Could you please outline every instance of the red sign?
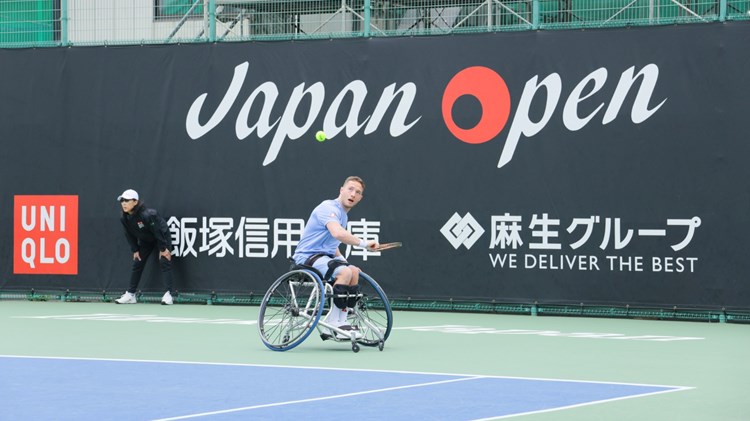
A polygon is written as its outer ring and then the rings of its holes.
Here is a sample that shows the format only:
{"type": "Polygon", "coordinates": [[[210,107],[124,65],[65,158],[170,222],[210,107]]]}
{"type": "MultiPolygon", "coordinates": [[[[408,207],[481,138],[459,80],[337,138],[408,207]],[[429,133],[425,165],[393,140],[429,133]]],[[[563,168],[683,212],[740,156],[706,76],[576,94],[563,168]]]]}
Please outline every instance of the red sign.
{"type": "Polygon", "coordinates": [[[78,196],[72,195],[41,195],[33,196],[15,195],[14,200],[14,274],[53,274],[74,275],[78,273],[78,196]]]}

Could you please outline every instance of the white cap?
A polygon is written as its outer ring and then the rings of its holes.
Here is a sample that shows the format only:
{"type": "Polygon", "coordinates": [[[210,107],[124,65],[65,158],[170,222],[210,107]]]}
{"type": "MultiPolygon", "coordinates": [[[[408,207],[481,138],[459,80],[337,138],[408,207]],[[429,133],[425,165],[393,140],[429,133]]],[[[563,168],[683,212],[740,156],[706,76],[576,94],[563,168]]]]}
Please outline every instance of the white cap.
{"type": "Polygon", "coordinates": [[[139,200],[139,196],[137,192],[135,190],[131,189],[126,189],[119,197],[118,195],[117,201],[122,201],[123,199],[130,200],[139,200]]]}

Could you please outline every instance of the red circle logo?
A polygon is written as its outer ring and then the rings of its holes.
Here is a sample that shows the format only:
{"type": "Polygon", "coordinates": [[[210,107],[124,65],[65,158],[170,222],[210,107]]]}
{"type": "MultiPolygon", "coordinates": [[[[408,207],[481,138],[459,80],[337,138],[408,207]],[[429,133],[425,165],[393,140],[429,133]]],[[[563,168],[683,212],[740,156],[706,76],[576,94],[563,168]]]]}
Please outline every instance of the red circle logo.
{"type": "Polygon", "coordinates": [[[447,85],[443,95],[442,104],[443,119],[450,132],[457,138],[465,143],[478,144],[486,142],[497,136],[506,124],[510,114],[510,95],[506,84],[502,77],[494,71],[488,68],[480,66],[473,66],[465,69],[456,74],[447,85]],[[453,119],[452,110],[454,104],[462,95],[470,95],[474,97],[480,102],[482,109],[482,115],[480,120],[473,128],[463,129],[457,126],[453,119]]]}

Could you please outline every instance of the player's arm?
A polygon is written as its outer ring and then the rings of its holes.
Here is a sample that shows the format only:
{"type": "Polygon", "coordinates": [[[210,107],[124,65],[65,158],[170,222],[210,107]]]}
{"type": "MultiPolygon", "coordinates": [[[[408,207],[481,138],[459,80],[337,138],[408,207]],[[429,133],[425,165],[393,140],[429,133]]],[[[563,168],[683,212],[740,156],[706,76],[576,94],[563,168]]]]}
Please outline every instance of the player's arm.
{"type": "Polygon", "coordinates": [[[329,221],[326,225],[326,227],[333,237],[344,244],[365,248],[372,248],[377,247],[378,243],[374,240],[366,241],[355,236],[345,229],[336,221],[329,221]]]}

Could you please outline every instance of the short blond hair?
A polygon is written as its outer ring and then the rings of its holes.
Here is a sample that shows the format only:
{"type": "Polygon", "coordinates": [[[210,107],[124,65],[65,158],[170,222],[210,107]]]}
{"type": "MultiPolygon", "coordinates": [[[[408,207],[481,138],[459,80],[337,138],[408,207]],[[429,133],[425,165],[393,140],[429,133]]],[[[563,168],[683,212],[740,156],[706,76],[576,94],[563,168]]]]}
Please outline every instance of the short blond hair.
{"type": "Polygon", "coordinates": [[[351,176],[347,177],[343,184],[344,185],[345,185],[350,181],[354,181],[358,183],[362,186],[362,189],[364,192],[365,188],[365,184],[362,178],[361,178],[357,176],[351,176]]]}

